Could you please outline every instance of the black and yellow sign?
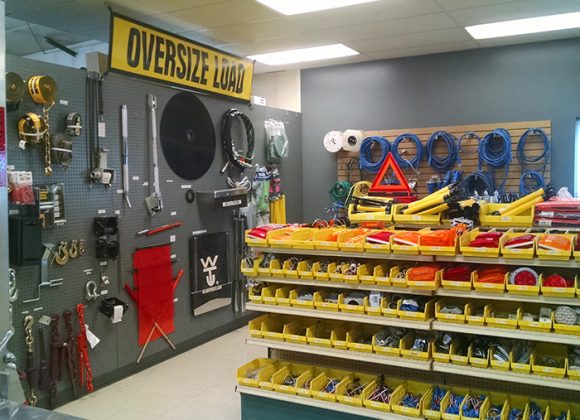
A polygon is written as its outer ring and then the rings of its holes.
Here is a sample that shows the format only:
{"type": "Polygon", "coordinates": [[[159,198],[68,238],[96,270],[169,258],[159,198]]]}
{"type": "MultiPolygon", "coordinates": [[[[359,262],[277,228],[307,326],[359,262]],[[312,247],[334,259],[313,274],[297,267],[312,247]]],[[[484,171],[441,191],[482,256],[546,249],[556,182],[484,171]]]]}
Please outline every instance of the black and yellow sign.
{"type": "Polygon", "coordinates": [[[109,56],[109,69],[116,72],[133,75],[190,89],[214,93],[248,101],[250,100],[253,74],[253,62],[159,29],[112,12],[111,17],[111,30],[109,56]]]}

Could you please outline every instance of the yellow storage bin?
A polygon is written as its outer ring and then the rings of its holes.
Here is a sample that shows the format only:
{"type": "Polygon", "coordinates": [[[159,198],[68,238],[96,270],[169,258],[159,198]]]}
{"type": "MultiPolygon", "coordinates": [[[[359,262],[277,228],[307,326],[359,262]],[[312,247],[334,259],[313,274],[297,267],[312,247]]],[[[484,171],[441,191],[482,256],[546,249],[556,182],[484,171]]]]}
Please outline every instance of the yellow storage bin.
{"type": "MultiPolygon", "coordinates": [[[[392,253],[396,254],[407,255],[419,255],[420,251],[419,250],[419,245],[400,245],[396,243],[393,241],[393,237],[391,237],[391,249],[392,253]]],[[[399,232],[395,232],[395,234],[400,233],[405,233],[401,231],[397,231],[399,232]]]]}
{"type": "MultiPolygon", "coordinates": [[[[486,392],[488,399],[489,404],[485,411],[487,411],[493,407],[497,407],[499,410],[499,420],[508,420],[509,415],[509,411],[507,409],[507,401],[508,395],[503,393],[495,392],[486,392]]],[[[487,412],[482,412],[480,418],[483,420],[487,420],[491,418],[487,416],[487,412]]]]}
{"type": "Polygon", "coordinates": [[[528,420],[532,417],[533,413],[533,408],[535,404],[538,407],[541,412],[542,418],[545,420],[547,420],[546,415],[547,408],[549,402],[546,400],[541,399],[532,397],[529,398],[528,410],[524,416],[524,420],[528,420]]]}
{"type": "MultiPolygon", "coordinates": [[[[495,258],[499,257],[500,251],[500,244],[497,248],[475,247],[470,246],[470,243],[479,235],[486,232],[483,232],[478,229],[474,229],[474,230],[466,232],[461,236],[460,241],[460,250],[462,255],[466,256],[495,258]]],[[[500,240],[501,243],[501,237],[500,240]]]]}
{"type": "Polygon", "coordinates": [[[531,358],[532,369],[532,373],[540,375],[558,378],[564,378],[567,368],[567,347],[564,345],[549,343],[538,343],[535,348],[531,358]],[[547,358],[563,362],[563,366],[561,365],[555,367],[542,364],[546,357],[547,358]]]}
{"type": "Polygon", "coordinates": [[[281,265],[279,260],[277,259],[272,259],[269,263],[267,267],[263,268],[259,265],[257,269],[259,275],[263,277],[272,276],[273,274],[272,270],[280,270],[279,275],[283,277],[283,270],[281,269],[281,265]]]}
{"type": "Polygon", "coordinates": [[[518,325],[520,329],[530,331],[535,331],[548,333],[551,331],[553,323],[553,313],[548,320],[540,320],[539,317],[540,308],[546,305],[534,304],[525,304],[522,308],[522,316],[518,321],[518,325]],[[530,315],[534,318],[532,319],[528,319],[530,315]]]}
{"type": "MultiPolygon", "coordinates": [[[[431,349],[432,347],[431,342],[428,342],[425,351],[421,351],[413,349],[413,344],[418,334],[410,333],[401,339],[400,347],[401,355],[405,358],[409,359],[426,361],[431,358],[431,349]]],[[[429,340],[426,335],[424,336],[429,340]]]]}
{"type": "Polygon", "coordinates": [[[505,408],[509,418],[509,413],[513,410],[517,410],[522,413],[520,418],[528,420],[529,416],[529,397],[517,395],[509,394],[506,397],[506,403],[505,408]]]}
{"type": "Polygon", "coordinates": [[[486,226],[509,227],[530,227],[533,225],[534,213],[534,208],[532,207],[519,215],[509,216],[496,215],[494,213],[507,207],[510,204],[502,203],[486,203],[481,205],[480,210],[480,221],[481,225],[486,226]]]}
{"type": "Polygon", "coordinates": [[[283,328],[283,336],[285,341],[298,344],[307,345],[307,337],[306,333],[309,326],[316,323],[316,321],[311,319],[307,319],[301,320],[300,319],[289,323],[286,323],[283,328]]]}
{"type": "Polygon", "coordinates": [[[419,290],[437,290],[440,286],[441,282],[442,270],[437,270],[434,280],[416,281],[410,280],[409,277],[408,270],[406,273],[406,283],[408,288],[419,290]]]}
{"type": "Polygon", "coordinates": [[[274,391],[274,385],[272,381],[273,376],[276,372],[284,367],[289,365],[289,362],[274,360],[271,365],[265,367],[258,372],[258,376],[259,388],[270,391],[274,391]]]}
{"type": "Polygon", "coordinates": [[[421,321],[426,321],[434,317],[434,311],[435,301],[434,299],[430,300],[426,303],[423,311],[413,312],[409,311],[401,310],[401,307],[404,303],[405,297],[399,301],[398,306],[397,312],[399,317],[405,319],[421,321]]]}
{"type": "Polygon", "coordinates": [[[263,258],[259,257],[261,258],[257,258],[252,261],[252,265],[250,268],[247,264],[246,259],[242,259],[241,264],[241,272],[247,277],[254,277],[258,275],[258,268],[263,258]]]}
{"type": "MultiPolygon", "coordinates": [[[[458,254],[459,248],[459,237],[455,237],[455,242],[453,246],[434,246],[424,245],[421,236],[419,242],[419,247],[420,253],[424,255],[447,256],[454,256],[458,254]]],[[[431,228],[427,228],[420,231],[423,234],[431,232],[431,228]]]]}
{"type": "Polygon", "coordinates": [[[424,225],[439,225],[441,221],[441,214],[430,215],[410,214],[403,214],[403,211],[406,206],[405,204],[396,204],[392,206],[393,219],[395,223],[411,224],[424,225]]]}
{"type": "Polygon", "coordinates": [[[347,331],[350,329],[357,328],[359,324],[344,324],[343,327],[333,329],[331,334],[331,338],[332,346],[335,348],[343,350],[348,350],[347,339],[347,331]]]}
{"type": "Polygon", "coordinates": [[[254,319],[249,322],[249,327],[250,335],[255,338],[263,338],[263,331],[266,330],[272,329],[271,325],[278,325],[283,324],[286,318],[280,315],[270,314],[265,314],[254,319]]]}
{"type": "Polygon", "coordinates": [[[556,418],[563,418],[567,420],[570,420],[571,410],[570,404],[565,402],[557,401],[549,401],[546,409],[544,419],[549,420],[556,418]]]}
{"type": "Polygon", "coordinates": [[[290,287],[280,287],[276,289],[275,294],[275,299],[276,303],[280,306],[289,306],[291,305],[289,296],[291,289],[290,287]]]}
{"type": "Polygon", "coordinates": [[[461,407],[466,397],[470,395],[469,389],[464,388],[456,387],[448,388],[446,395],[443,398],[441,402],[441,417],[445,420],[459,420],[461,416],[461,407]],[[452,395],[457,395],[465,397],[462,402],[459,408],[459,412],[456,414],[448,412],[452,395]]]}
{"type": "Polygon", "coordinates": [[[289,228],[284,228],[268,232],[267,235],[268,245],[273,248],[292,248],[291,239],[292,235],[296,228],[292,227],[287,227],[289,228]]]}
{"type": "Polygon", "coordinates": [[[501,253],[504,258],[513,259],[532,259],[535,257],[536,247],[536,236],[538,235],[532,234],[534,237],[533,244],[528,248],[506,248],[505,245],[509,240],[526,235],[531,235],[527,232],[519,232],[509,229],[500,240],[500,247],[501,253]]]}
{"type": "Polygon", "coordinates": [[[263,303],[261,294],[262,292],[262,287],[258,286],[259,287],[252,287],[248,289],[248,296],[249,300],[253,303],[263,303]]]}
{"type": "Polygon", "coordinates": [[[368,229],[360,229],[348,229],[338,234],[338,243],[339,249],[343,251],[360,252],[364,252],[365,239],[366,235],[370,233],[368,229]],[[351,240],[355,240],[354,238],[359,239],[355,242],[348,242],[351,240]]]}
{"type": "Polygon", "coordinates": [[[404,381],[395,391],[391,399],[391,408],[393,412],[402,415],[414,417],[421,417],[424,409],[431,400],[433,388],[431,384],[411,381],[404,381]],[[401,404],[405,396],[409,392],[420,397],[418,407],[406,407],[401,404]]]}
{"type": "Polygon", "coordinates": [[[504,293],[506,287],[507,273],[504,279],[503,283],[493,283],[481,282],[479,277],[479,273],[477,273],[476,277],[473,278],[473,285],[476,291],[483,293],[504,293]]]}
{"type": "Polygon", "coordinates": [[[313,262],[309,260],[304,260],[299,262],[298,267],[298,276],[303,279],[308,280],[314,279],[313,262]]]}
{"type": "MultiPolygon", "coordinates": [[[[341,312],[357,314],[361,315],[365,313],[365,309],[368,303],[368,296],[366,296],[359,298],[357,294],[357,299],[353,299],[352,297],[349,297],[353,292],[339,294],[338,303],[339,308],[341,312]],[[362,298],[362,304],[354,304],[353,302],[360,300],[362,298]]],[[[357,291],[353,293],[358,293],[357,291]]]]}
{"type": "Polygon", "coordinates": [[[278,277],[283,278],[285,275],[283,265],[283,261],[281,261],[276,259],[271,261],[270,268],[269,272],[272,277],[278,277]]]}
{"type": "Polygon", "coordinates": [[[343,283],[342,266],[342,262],[333,262],[328,265],[328,272],[330,281],[343,283]]]}
{"type": "Polygon", "coordinates": [[[272,375],[272,383],[274,391],[292,395],[296,395],[298,390],[298,382],[302,377],[302,383],[308,377],[312,377],[314,373],[314,367],[295,363],[291,363],[280,369],[272,375]],[[293,385],[289,384],[293,383],[293,385]]]}
{"type": "Polygon", "coordinates": [[[509,356],[509,360],[506,361],[502,360],[496,360],[494,356],[496,349],[492,346],[489,351],[490,364],[491,368],[497,370],[506,371],[510,370],[512,359],[513,361],[513,350],[510,350],[509,356]]]}
{"type": "Polygon", "coordinates": [[[556,333],[562,334],[566,334],[580,336],[580,325],[577,323],[574,325],[561,324],[556,322],[555,317],[554,320],[553,326],[556,333]]]}
{"type": "Polygon", "coordinates": [[[438,388],[443,391],[443,395],[447,393],[446,387],[436,385],[433,389],[432,395],[430,399],[425,406],[423,410],[423,416],[428,419],[433,420],[441,420],[441,412],[440,407],[441,401],[439,401],[439,409],[432,409],[433,400],[438,388]]]}
{"type": "Polygon", "coordinates": [[[315,309],[318,309],[328,311],[332,311],[339,312],[338,300],[338,296],[337,292],[327,291],[318,291],[314,293],[314,305],[315,309]],[[326,301],[331,294],[332,293],[336,294],[336,302],[332,301],[326,301]]]}
{"type": "Polygon", "coordinates": [[[342,281],[348,283],[353,284],[357,284],[359,283],[358,272],[359,271],[360,265],[356,267],[356,271],[354,271],[354,274],[350,274],[349,269],[355,264],[348,263],[344,263],[341,265],[342,275],[342,281]]]}
{"type": "Polygon", "coordinates": [[[570,240],[570,249],[566,250],[548,250],[540,248],[540,243],[542,239],[548,233],[538,235],[537,241],[537,254],[539,259],[546,260],[553,260],[566,261],[570,260],[572,254],[572,250],[574,246],[575,239],[575,235],[571,234],[558,234],[558,235],[566,237],[570,240]]]}
{"type": "Polygon", "coordinates": [[[251,229],[245,231],[245,243],[250,247],[267,247],[268,241],[267,243],[267,238],[254,238],[250,236],[249,235],[249,231],[250,233],[251,229]]]}
{"type": "Polygon", "coordinates": [[[272,305],[276,305],[276,301],[275,294],[277,287],[275,286],[268,286],[266,287],[262,287],[261,292],[259,298],[253,293],[255,293],[251,288],[249,296],[252,302],[259,303],[263,303],[272,305]]]}
{"type": "Polygon", "coordinates": [[[383,302],[382,315],[388,317],[394,317],[394,318],[398,317],[398,308],[397,310],[401,296],[399,295],[388,294],[383,297],[383,302]]]}
{"type": "Polygon", "coordinates": [[[464,324],[466,322],[467,304],[459,300],[449,299],[441,299],[435,303],[435,315],[436,319],[445,322],[464,324]],[[442,313],[441,309],[449,305],[456,306],[461,309],[462,309],[463,313],[462,314],[442,313]]]}
{"type": "Polygon", "coordinates": [[[351,374],[341,370],[329,369],[324,371],[311,381],[311,394],[313,398],[331,402],[336,402],[336,387],[344,378],[352,377],[351,374]],[[336,386],[327,388],[326,388],[330,381],[336,381],[336,386]],[[333,392],[326,392],[331,391],[333,392]]]}
{"type": "Polygon", "coordinates": [[[302,289],[295,289],[290,291],[290,303],[293,307],[309,309],[314,309],[314,291],[306,289],[302,290],[302,292],[309,294],[312,297],[311,300],[298,298],[300,294],[302,289]]]}
{"type": "Polygon", "coordinates": [[[283,264],[283,270],[285,277],[290,278],[298,278],[298,266],[299,262],[297,258],[296,257],[292,257],[292,259],[286,259],[283,264]]]}
{"type": "Polygon", "coordinates": [[[463,355],[458,353],[458,351],[459,345],[457,341],[453,341],[450,347],[450,357],[451,363],[456,364],[463,366],[467,366],[469,361],[469,356],[468,347],[466,353],[463,355]]]}
{"type": "Polygon", "coordinates": [[[484,400],[479,408],[478,416],[474,417],[470,416],[468,412],[468,404],[464,403],[461,406],[461,420],[477,420],[484,419],[489,409],[490,405],[489,397],[486,396],[484,392],[480,391],[470,390],[470,396],[477,397],[484,396],[484,400]]]}
{"type": "Polygon", "coordinates": [[[314,233],[313,238],[314,249],[329,250],[338,250],[338,234],[345,229],[341,228],[326,228],[324,229],[320,229],[314,233]]]}
{"type": "Polygon", "coordinates": [[[446,289],[455,290],[468,291],[472,289],[474,283],[477,279],[477,270],[475,269],[471,272],[470,281],[461,281],[445,280],[445,270],[443,270],[441,281],[442,288],[446,289]]]}
{"type": "Polygon", "coordinates": [[[555,271],[546,271],[542,274],[541,293],[545,296],[553,297],[572,298],[574,297],[578,288],[578,276],[570,273],[566,273],[566,276],[573,276],[574,280],[572,287],[547,287],[543,285],[543,281],[552,273],[556,273],[563,270],[559,270],[555,271]]]}
{"type": "Polygon", "coordinates": [[[312,272],[313,270],[313,275],[316,280],[320,280],[325,281],[329,280],[328,266],[329,264],[326,265],[326,269],[324,270],[323,270],[321,262],[318,261],[313,263],[312,272]]]}
{"type": "Polygon", "coordinates": [[[433,360],[437,362],[444,363],[450,363],[450,352],[445,353],[439,352],[437,352],[437,347],[434,342],[435,341],[431,342],[431,352],[433,360]]]}
{"type": "Polygon", "coordinates": [[[237,381],[239,385],[259,388],[260,374],[264,369],[270,377],[276,370],[277,366],[277,362],[267,358],[258,358],[242,366],[237,369],[237,381]]]}
{"type": "Polygon", "coordinates": [[[570,403],[570,418],[567,420],[575,420],[580,419],[580,403],[570,403]]]}
{"type": "Polygon", "coordinates": [[[514,349],[513,355],[511,363],[511,370],[518,373],[522,373],[529,374],[531,371],[531,357],[530,355],[530,360],[526,363],[522,363],[517,360],[518,356],[516,354],[516,350],[514,349]]]}
{"type": "Polygon", "coordinates": [[[391,285],[395,287],[407,288],[406,271],[410,266],[405,265],[399,265],[391,268],[389,273],[390,281],[391,285]]]}
{"type": "Polygon", "coordinates": [[[313,367],[313,368],[307,371],[298,377],[296,381],[296,395],[309,398],[311,397],[311,384],[313,379],[317,377],[320,373],[322,369],[313,367]]]}
{"type": "MultiPolygon", "coordinates": [[[[378,353],[376,354],[381,354],[394,357],[401,357],[401,342],[404,338],[404,337],[399,341],[399,345],[395,347],[383,346],[379,345],[377,339],[377,331],[373,337],[373,352],[378,353]]],[[[408,336],[411,333],[407,333],[408,336]]]]}
{"type": "MultiPolygon", "coordinates": [[[[377,388],[381,383],[381,379],[377,379],[369,384],[365,389],[362,396],[363,400],[363,405],[367,408],[380,411],[387,412],[391,412],[391,406],[390,402],[384,403],[381,401],[376,401],[370,399],[377,388]]],[[[401,385],[403,381],[395,379],[384,379],[382,383],[392,389],[391,398],[396,389],[401,385]]]]}
{"type": "Polygon", "coordinates": [[[379,264],[374,267],[373,273],[374,277],[374,281],[377,285],[384,286],[391,286],[390,272],[390,268],[383,264],[379,264]]]}
{"type": "Polygon", "coordinates": [[[481,368],[488,368],[489,364],[489,351],[486,351],[486,357],[484,358],[477,357],[474,355],[473,344],[470,344],[468,351],[468,360],[470,365],[474,367],[481,368]]]}
{"type": "Polygon", "coordinates": [[[301,228],[292,233],[290,242],[292,247],[298,249],[314,249],[313,237],[317,229],[309,228],[301,228]]]}
{"type": "Polygon", "coordinates": [[[537,274],[539,274],[537,284],[528,286],[526,285],[521,285],[511,284],[510,280],[510,276],[513,271],[506,274],[506,287],[508,292],[512,294],[517,295],[538,296],[540,292],[540,285],[542,281],[541,275],[537,269],[531,268],[537,274]]]}
{"type": "Polygon", "coordinates": [[[262,335],[264,339],[267,339],[280,341],[284,341],[284,325],[289,322],[290,322],[287,317],[279,317],[277,318],[272,318],[266,321],[261,323],[262,335]]]}
{"type": "MultiPolygon", "coordinates": [[[[378,244],[365,242],[364,247],[365,251],[371,253],[390,253],[391,251],[391,246],[390,242],[383,244],[378,244]]],[[[390,228],[388,229],[384,229],[381,231],[392,231],[395,229],[390,228]]]]}
{"type": "Polygon", "coordinates": [[[486,324],[491,327],[501,328],[516,329],[519,321],[521,318],[521,308],[511,303],[496,302],[495,304],[486,305],[485,320],[486,324]],[[499,316],[506,313],[508,317],[499,316]]]}
{"type": "Polygon", "coordinates": [[[361,264],[358,269],[358,278],[360,283],[372,285],[376,284],[374,272],[377,267],[381,268],[381,265],[367,264],[361,264]]]}
{"type": "Polygon", "coordinates": [[[346,338],[347,340],[347,346],[349,350],[369,353],[373,353],[373,337],[376,332],[380,330],[380,327],[372,325],[362,325],[358,327],[348,330],[346,338]]]}
{"type": "Polygon", "coordinates": [[[377,377],[373,375],[353,373],[351,378],[345,378],[337,385],[336,396],[338,403],[361,407],[363,406],[363,398],[362,393],[367,386],[376,381],[377,377]],[[357,388],[359,390],[358,395],[356,392],[357,388]]]}
{"type": "Polygon", "coordinates": [[[367,300],[367,305],[365,308],[366,314],[370,315],[371,316],[381,316],[383,315],[383,311],[386,307],[386,303],[384,297],[380,297],[380,301],[378,306],[371,306],[371,295],[367,300]]]}
{"type": "Polygon", "coordinates": [[[466,308],[466,320],[468,324],[473,325],[483,326],[485,323],[485,305],[481,304],[471,303],[466,308]]]}
{"type": "Polygon", "coordinates": [[[332,348],[332,333],[336,330],[338,335],[346,335],[347,327],[345,323],[334,321],[317,321],[317,322],[309,326],[306,331],[306,335],[308,344],[321,347],[332,348]]]}

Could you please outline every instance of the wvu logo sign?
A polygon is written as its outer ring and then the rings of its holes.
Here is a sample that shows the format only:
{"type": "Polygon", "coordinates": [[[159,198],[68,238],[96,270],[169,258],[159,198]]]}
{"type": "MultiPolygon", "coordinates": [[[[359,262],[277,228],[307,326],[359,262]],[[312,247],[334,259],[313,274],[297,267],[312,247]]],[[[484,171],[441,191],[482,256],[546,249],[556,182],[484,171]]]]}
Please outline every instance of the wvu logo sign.
{"type": "Polygon", "coordinates": [[[200,261],[203,267],[203,271],[206,275],[206,282],[209,287],[215,286],[216,282],[215,270],[217,270],[217,261],[219,256],[215,255],[214,257],[200,258],[200,261]]]}

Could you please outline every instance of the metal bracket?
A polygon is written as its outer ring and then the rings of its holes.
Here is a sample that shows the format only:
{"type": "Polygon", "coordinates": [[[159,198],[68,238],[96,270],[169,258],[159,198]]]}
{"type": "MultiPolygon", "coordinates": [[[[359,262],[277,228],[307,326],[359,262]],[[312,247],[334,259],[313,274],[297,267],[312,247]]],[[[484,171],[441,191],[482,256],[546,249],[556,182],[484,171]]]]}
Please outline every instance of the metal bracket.
{"type": "Polygon", "coordinates": [[[115,170],[107,167],[107,155],[109,151],[108,149],[100,148],[96,151],[97,167],[90,173],[90,177],[95,181],[108,186],[111,186],[114,176],[115,170]]]}
{"type": "Polygon", "coordinates": [[[31,299],[23,300],[22,303],[29,303],[36,302],[40,300],[40,292],[42,287],[52,287],[59,286],[63,284],[63,278],[48,280],[48,272],[49,260],[51,253],[51,249],[45,245],[45,250],[42,257],[41,261],[40,274],[40,282],[37,289],[37,297],[31,299]]]}

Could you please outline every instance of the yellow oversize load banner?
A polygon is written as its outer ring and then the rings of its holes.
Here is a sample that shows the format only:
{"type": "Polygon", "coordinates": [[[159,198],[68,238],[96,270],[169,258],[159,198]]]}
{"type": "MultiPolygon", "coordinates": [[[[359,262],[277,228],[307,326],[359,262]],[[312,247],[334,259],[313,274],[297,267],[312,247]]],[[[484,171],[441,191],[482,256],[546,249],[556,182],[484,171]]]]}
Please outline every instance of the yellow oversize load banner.
{"type": "Polygon", "coordinates": [[[109,56],[109,70],[117,72],[132,75],[186,88],[214,93],[243,100],[250,101],[253,75],[253,62],[244,58],[232,55],[216,49],[161,30],[121,15],[111,13],[111,30],[109,56]]]}

